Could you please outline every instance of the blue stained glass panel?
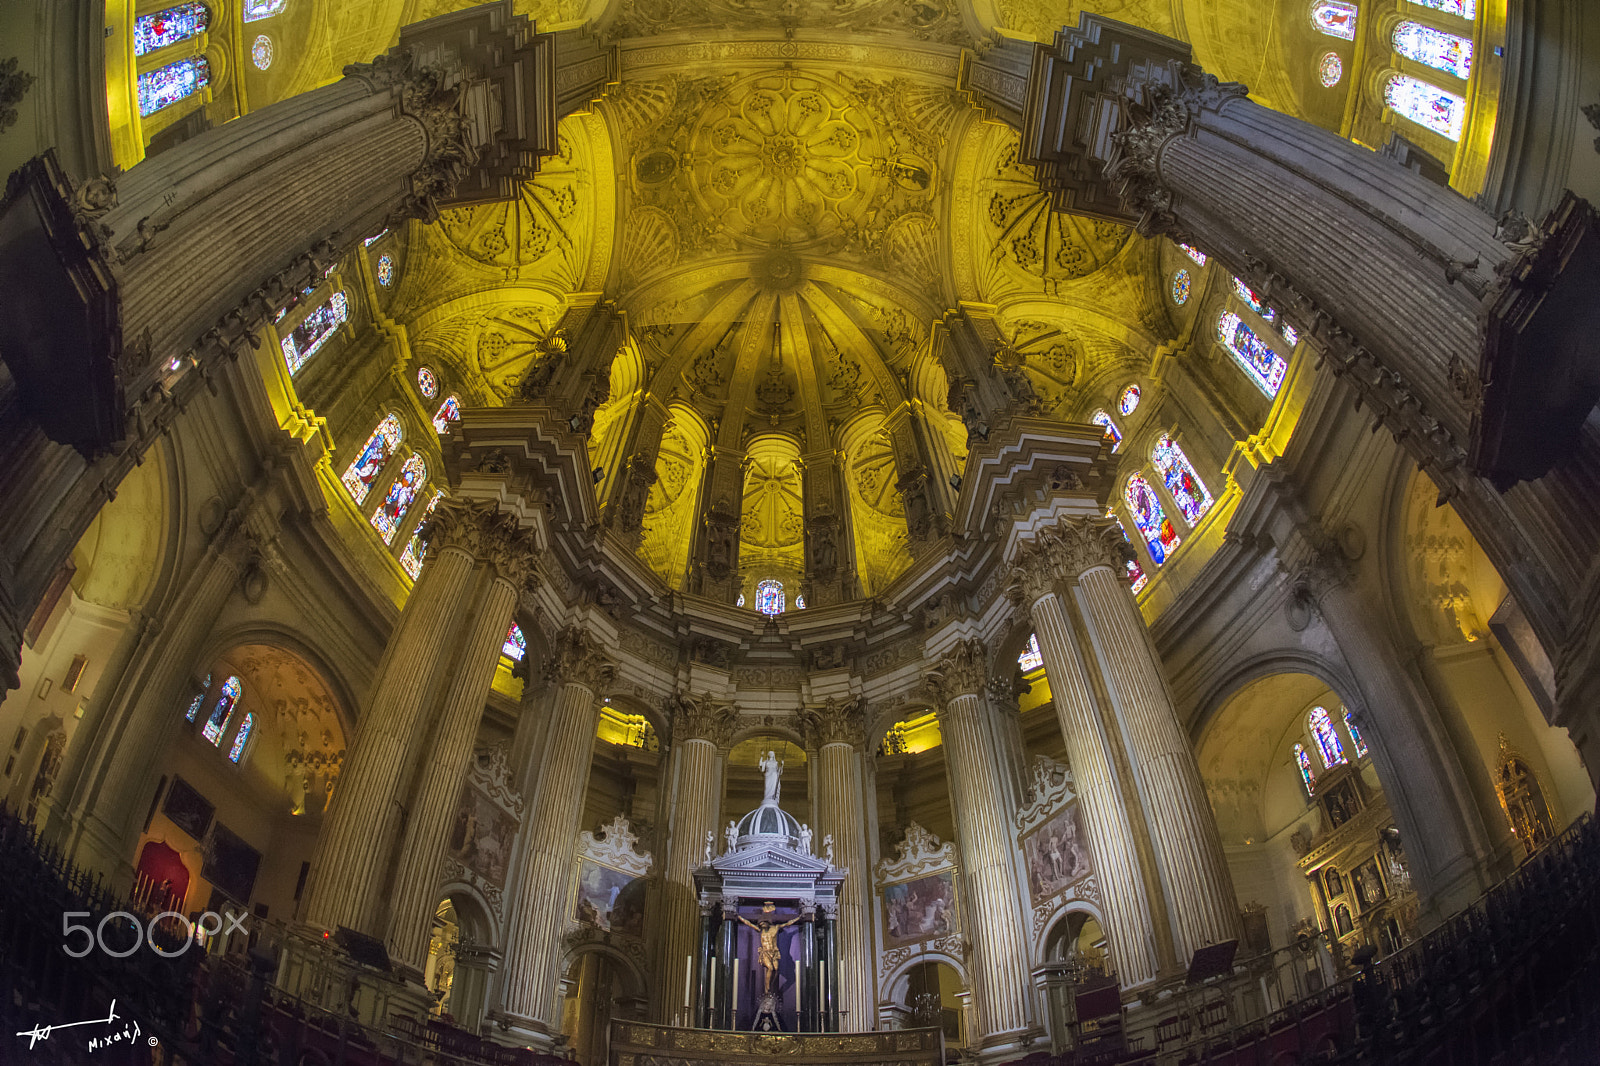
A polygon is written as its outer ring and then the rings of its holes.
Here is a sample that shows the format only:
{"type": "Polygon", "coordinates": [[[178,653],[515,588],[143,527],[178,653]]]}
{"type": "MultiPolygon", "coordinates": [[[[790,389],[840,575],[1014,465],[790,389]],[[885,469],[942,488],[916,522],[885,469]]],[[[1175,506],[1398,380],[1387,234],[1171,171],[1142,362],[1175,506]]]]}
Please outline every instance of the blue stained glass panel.
{"type": "Polygon", "coordinates": [[[1320,706],[1314,708],[1310,713],[1308,723],[1313,738],[1318,748],[1324,767],[1329,769],[1347,762],[1341,742],[1326,710],[1320,706]]]}
{"type": "Polygon", "coordinates": [[[1125,500],[1138,528],[1145,539],[1153,562],[1159,567],[1173,550],[1180,545],[1180,539],[1172,523],[1166,515],[1153,487],[1136,471],[1129,477],[1125,490],[1125,500]]]}
{"type": "Polygon", "coordinates": [[[1354,40],[1358,10],[1354,4],[1342,2],[1338,0],[1320,0],[1312,5],[1311,16],[1314,27],[1320,32],[1344,40],[1354,40]]]}
{"type": "Polygon", "coordinates": [[[1179,244],[1179,246],[1197,265],[1202,266],[1206,265],[1208,259],[1207,255],[1190,245],[1186,244],[1179,244]]]}
{"type": "Polygon", "coordinates": [[[1175,304],[1181,305],[1187,302],[1191,289],[1191,278],[1187,269],[1179,269],[1174,275],[1171,282],[1171,296],[1175,304]]]}
{"type": "Polygon", "coordinates": [[[1274,322],[1277,317],[1276,311],[1266,304],[1262,298],[1242,282],[1239,278],[1235,277],[1233,281],[1235,293],[1254,311],[1269,323],[1274,322]]]}
{"type": "Polygon", "coordinates": [[[183,3],[136,19],[134,30],[135,56],[142,56],[159,49],[199,35],[208,29],[210,16],[208,8],[202,3],[183,3]]]}
{"type": "Polygon", "coordinates": [[[783,612],[785,604],[784,588],[781,582],[775,579],[765,579],[757,583],[756,590],[756,610],[770,616],[775,616],[783,612]]]}
{"type": "Polygon", "coordinates": [[[356,503],[362,504],[372,485],[402,439],[402,431],[398,420],[392,413],[383,419],[368,439],[361,452],[342,477],[342,481],[356,503]]]}
{"type": "Polygon", "coordinates": [[[186,711],[185,717],[188,722],[196,721],[199,710],[203,703],[206,695],[209,691],[212,679],[210,674],[208,674],[200,690],[195,696],[186,711]]]}
{"type": "Polygon", "coordinates": [[[1433,10],[1455,15],[1467,20],[1475,20],[1476,14],[1476,0],[1409,0],[1410,3],[1433,10]]]}
{"type": "MultiPolygon", "coordinates": [[[[1135,558],[1126,561],[1126,572],[1130,585],[1130,591],[1136,594],[1144,588],[1148,582],[1148,578],[1135,558]]],[[[1110,511],[1107,516],[1115,520],[1125,540],[1132,544],[1123,523],[1116,515],[1114,511],[1110,511]]]]}
{"type": "Polygon", "coordinates": [[[221,740],[226,731],[232,712],[242,695],[242,684],[236,676],[230,676],[222,685],[218,701],[201,731],[204,738],[214,744],[220,746],[221,740]]]}
{"type": "Polygon", "coordinates": [[[408,510],[427,477],[427,467],[421,456],[413,455],[406,462],[390,488],[383,502],[372,515],[371,523],[387,545],[391,543],[408,510]]]}
{"type": "Polygon", "coordinates": [[[141,116],[149,116],[199,91],[210,83],[210,67],[205,57],[191,57],[139,75],[137,89],[141,116]]]}
{"type": "Polygon", "coordinates": [[[1353,743],[1357,758],[1364,758],[1368,756],[1369,750],[1357,727],[1349,710],[1343,709],[1342,714],[1353,743]]]}
{"type": "Polygon", "coordinates": [[[1151,458],[1163,481],[1188,522],[1194,526],[1213,504],[1214,500],[1180,447],[1164,433],[1153,447],[1151,458]]]}
{"type": "Polygon", "coordinates": [[[246,744],[253,729],[254,721],[253,713],[247,712],[236,735],[228,756],[229,760],[235,763],[239,762],[246,744]]]}
{"type": "Polygon", "coordinates": [[[335,332],[348,319],[348,300],[343,292],[334,292],[329,300],[308,314],[283,340],[281,346],[290,374],[295,374],[306,362],[335,332]]]}
{"type": "Polygon", "coordinates": [[[451,422],[459,420],[461,416],[459,400],[456,396],[452,395],[444,400],[432,420],[437,433],[441,434],[446,433],[451,422]]]}
{"type": "Polygon", "coordinates": [[[1462,97],[1407,75],[1393,74],[1387,81],[1384,91],[1385,103],[1400,116],[1417,123],[1451,140],[1459,140],[1463,129],[1465,114],[1465,101],[1462,97]]]}
{"type": "Polygon", "coordinates": [[[1398,54],[1462,79],[1469,78],[1472,61],[1472,41],[1415,21],[1406,20],[1398,24],[1393,32],[1391,40],[1394,49],[1398,54]]]}
{"type": "Polygon", "coordinates": [[[1224,312],[1218,319],[1218,335],[1220,340],[1244,370],[1269,397],[1275,396],[1286,374],[1287,363],[1263,341],[1234,312],[1224,312]]]}
{"type": "Polygon", "coordinates": [[[287,0],[244,0],[243,11],[243,21],[248,22],[261,20],[275,15],[281,12],[285,7],[287,0]]]}
{"type": "Polygon", "coordinates": [[[1018,657],[1018,664],[1023,673],[1029,673],[1043,666],[1043,660],[1036,634],[1030,634],[1026,648],[1018,657]]]}
{"type": "Polygon", "coordinates": [[[1315,779],[1310,758],[1303,745],[1297,743],[1294,747],[1295,761],[1308,796],[1314,795],[1315,779]]]}
{"type": "Polygon", "coordinates": [[[526,639],[521,629],[516,623],[512,623],[509,629],[500,654],[512,659],[517,662],[521,662],[526,654],[526,639]]]}
{"type": "Polygon", "coordinates": [[[428,546],[422,537],[422,525],[433,512],[438,502],[444,495],[443,491],[436,491],[429,503],[419,524],[400,559],[401,564],[413,581],[418,580],[428,546]]]}
{"type": "Polygon", "coordinates": [[[1118,449],[1122,440],[1122,435],[1107,413],[1102,410],[1097,410],[1091,417],[1091,421],[1103,427],[1105,431],[1105,435],[1113,441],[1113,452],[1118,449]]]}
{"type": "Polygon", "coordinates": [[[1120,395],[1118,406],[1120,411],[1125,417],[1132,414],[1137,408],[1141,397],[1140,388],[1135,384],[1129,384],[1120,395]]]}

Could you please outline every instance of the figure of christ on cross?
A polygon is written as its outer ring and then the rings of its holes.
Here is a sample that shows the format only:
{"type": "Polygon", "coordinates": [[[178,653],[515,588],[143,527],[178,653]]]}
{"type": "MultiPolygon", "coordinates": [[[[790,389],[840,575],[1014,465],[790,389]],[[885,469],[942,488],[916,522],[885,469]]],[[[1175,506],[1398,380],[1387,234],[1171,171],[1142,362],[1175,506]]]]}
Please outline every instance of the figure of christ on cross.
{"type": "Polygon", "coordinates": [[[798,916],[778,925],[766,920],[754,923],[739,915],[739,921],[757,932],[760,940],[757,956],[757,960],[765,972],[764,991],[768,993],[775,993],[781,961],[781,956],[777,941],[779,931],[799,921],[798,916]]]}

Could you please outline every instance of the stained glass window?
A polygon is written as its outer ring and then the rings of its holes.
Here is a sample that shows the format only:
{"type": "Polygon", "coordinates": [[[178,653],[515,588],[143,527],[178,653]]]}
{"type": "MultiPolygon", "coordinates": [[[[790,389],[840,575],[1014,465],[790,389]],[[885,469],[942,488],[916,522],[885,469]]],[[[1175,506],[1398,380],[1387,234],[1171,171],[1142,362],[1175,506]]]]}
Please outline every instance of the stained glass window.
{"type": "Polygon", "coordinates": [[[372,485],[402,439],[402,429],[396,416],[390,414],[381,421],[366,442],[362,450],[343,476],[342,481],[356,503],[362,504],[372,485]]]}
{"type": "Polygon", "coordinates": [[[1185,518],[1192,525],[1197,524],[1213,504],[1214,500],[1179,445],[1164,433],[1157,441],[1152,451],[1152,461],[1185,518]]]}
{"type": "Polygon", "coordinates": [[[1353,743],[1354,749],[1358,758],[1364,758],[1368,756],[1369,750],[1355,723],[1351,713],[1347,708],[1342,710],[1343,717],[1353,743]]]}
{"type": "Polygon", "coordinates": [[[798,610],[802,610],[806,608],[805,600],[803,595],[797,595],[795,602],[795,608],[798,610]]]}
{"type": "Polygon", "coordinates": [[[1311,711],[1308,720],[1310,731],[1317,746],[1324,767],[1329,769],[1347,762],[1341,742],[1326,710],[1319,706],[1311,711]]]}
{"type": "Polygon", "coordinates": [[[526,653],[526,640],[522,631],[514,621],[510,626],[501,650],[501,654],[518,662],[522,661],[526,653]]]}
{"type": "Polygon", "coordinates": [[[1407,75],[1394,74],[1389,77],[1384,90],[1384,102],[1400,116],[1424,126],[1452,140],[1459,140],[1464,122],[1465,102],[1462,97],[1407,75]]]}
{"type": "Polygon", "coordinates": [[[1475,20],[1476,12],[1476,0],[1409,0],[1409,2],[1419,6],[1454,15],[1469,20],[1475,20]]]}
{"type": "Polygon", "coordinates": [[[371,237],[364,239],[364,247],[369,247],[386,236],[390,232],[387,227],[375,235],[371,237]]]}
{"type": "Polygon", "coordinates": [[[1280,326],[1281,332],[1284,338],[1292,348],[1298,344],[1298,331],[1286,322],[1282,322],[1280,326]]]}
{"type": "Polygon", "coordinates": [[[1118,449],[1122,440],[1122,434],[1105,411],[1099,409],[1091,416],[1091,421],[1103,427],[1105,431],[1105,435],[1113,441],[1113,452],[1118,449]]]}
{"type": "Polygon", "coordinates": [[[1469,39],[1408,19],[1399,23],[1394,29],[1391,39],[1394,50],[1403,56],[1462,79],[1469,78],[1472,59],[1472,43],[1469,39]]]}
{"type": "Polygon", "coordinates": [[[226,731],[232,713],[242,695],[242,684],[236,676],[231,676],[222,684],[218,701],[208,718],[202,730],[203,738],[220,747],[221,740],[226,731]]]}
{"type": "Polygon", "coordinates": [[[1294,747],[1294,757],[1307,793],[1308,797],[1314,795],[1315,780],[1311,760],[1303,745],[1296,743],[1294,747]]]}
{"type": "Polygon", "coordinates": [[[1336,86],[1342,78],[1343,68],[1341,57],[1337,53],[1329,52],[1320,57],[1318,69],[1319,75],[1322,86],[1330,88],[1336,86]]]}
{"type": "Polygon", "coordinates": [[[1239,364],[1269,397],[1275,396],[1286,374],[1287,363],[1263,341],[1234,312],[1223,312],[1218,321],[1218,337],[1239,364]]]}
{"type": "Polygon", "coordinates": [[[414,454],[406,462],[390,488],[383,502],[369,519],[386,544],[391,543],[406,513],[427,477],[426,464],[420,456],[414,454]]]}
{"type": "Polygon", "coordinates": [[[348,319],[348,303],[344,292],[334,292],[328,301],[315,309],[283,339],[281,345],[285,360],[291,375],[295,374],[306,362],[336,331],[348,319]]]}
{"type": "Polygon", "coordinates": [[[1276,311],[1266,304],[1262,298],[1242,282],[1238,277],[1233,278],[1234,291],[1240,298],[1268,323],[1274,322],[1277,317],[1276,311]]]}
{"type": "Polygon", "coordinates": [[[209,64],[205,58],[196,56],[182,60],[139,75],[138,82],[140,116],[148,116],[197,92],[208,85],[210,80],[209,64]]]}
{"type": "Polygon", "coordinates": [[[186,710],[185,717],[187,722],[194,722],[210,688],[212,678],[208,673],[200,690],[194,697],[186,710]]]}
{"type": "MultiPolygon", "coordinates": [[[[1128,559],[1126,563],[1126,571],[1130,584],[1130,591],[1136,594],[1144,588],[1148,582],[1148,577],[1144,572],[1136,559],[1128,559]]],[[[1131,540],[1126,532],[1125,527],[1114,511],[1108,511],[1107,517],[1114,519],[1125,540],[1131,544],[1131,540]]]]}
{"type": "Polygon", "coordinates": [[[287,0],[244,0],[243,9],[243,21],[248,22],[264,19],[280,13],[285,7],[287,0]]]}
{"type": "Polygon", "coordinates": [[[437,433],[442,434],[447,432],[449,423],[460,419],[460,405],[456,396],[452,395],[444,400],[432,420],[437,433]]]}
{"type": "Polygon", "coordinates": [[[783,584],[778,580],[768,578],[757,583],[756,590],[756,610],[770,616],[775,616],[783,612],[785,603],[783,584]]]}
{"type": "Polygon", "coordinates": [[[388,286],[393,282],[394,262],[392,257],[386,254],[379,257],[376,270],[377,280],[382,286],[388,286]]]}
{"type": "Polygon", "coordinates": [[[428,546],[422,537],[422,525],[433,512],[438,502],[444,495],[443,491],[436,491],[429,503],[418,526],[401,557],[400,562],[413,581],[418,580],[428,546]]]}
{"type": "Polygon", "coordinates": [[[208,29],[210,14],[207,7],[200,3],[182,3],[155,13],[144,15],[136,19],[134,30],[134,47],[136,56],[142,56],[159,49],[199,35],[208,29]]]}
{"type": "Polygon", "coordinates": [[[744,607],[746,602],[744,594],[741,591],[736,601],[736,607],[744,607]]]}
{"type": "Polygon", "coordinates": [[[1191,278],[1187,269],[1179,269],[1173,276],[1171,284],[1171,296],[1175,303],[1181,305],[1185,303],[1189,297],[1191,286],[1191,278]]]}
{"type": "Polygon", "coordinates": [[[254,722],[253,713],[247,712],[240,726],[228,755],[229,760],[235,763],[239,762],[246,744],[253,729],[254,722]]]}
{"type": "Polygon", "coordinates": [[[1319,0],[1311,7],[1311,16],[1313,24],[1317,30],[1325,34],[1345,40],[1354,40],[1358,9],[1354,4],[1342,2],[1338,0],[1319,0]]]}
{"type": "Polygon", "coordinates": [[[252,45],[251,53],[253,65],[259,70],[265,71],[270,67],[274,56],[274,51],[271,39],[266,34],[257,35],[252,45]]]}
{"type": "Polygon", "coordinates": [[[1135,384],[1130,384],[1124,389],[1119,398],[1119,410],[1125,417],[1132,414],[1137,408],[1140,401],[1140,388],[1135,384]]]}
{"type": "Polygon", "coordinates": [[[437,393],[437,382],[432,370],[422,366],[417,373],[417,383],[419,391],[425,399],[433,399],[437,393]]]}
{"type": "Polygon", "coordinates": [[[1042,654],[1035,634],[1030,634],[1026,648],[1018,657],[1018,664],[1023,673],[1029,673],[1043,666],[1042,654]]]}
{"type": "Polygon", "coordinates": [[[1135,472],[1129,477],[1125,490],[1125,499],[1136,524],[1147,543],[1152,560],[1158,566],[1162,564],[1170,552],[1180,545],[1180,539],[1171,521],[1167,517],[1154,489],[1139,473],[1135,472]]]}
{"type": "Polygon", "coordinates": [[[1204,266],[1208,260],[1208,256],[1202,252],[1190,245],[1180,243],[1179,246],[1197,265],[1204,266]]]}

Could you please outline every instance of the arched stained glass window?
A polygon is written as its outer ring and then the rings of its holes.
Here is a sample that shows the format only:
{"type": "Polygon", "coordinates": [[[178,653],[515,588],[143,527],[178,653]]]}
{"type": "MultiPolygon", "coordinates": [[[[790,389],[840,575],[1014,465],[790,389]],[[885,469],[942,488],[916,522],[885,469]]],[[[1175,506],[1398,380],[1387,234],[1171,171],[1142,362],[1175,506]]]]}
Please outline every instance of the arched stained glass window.
{"type": "Polygon", "coordinates": [[[1293,748],[1294,758],[1308,796],[1314,796],[1315,778],[1311,761],[1303,745],[1296,743],[1293,748]]]}
{"type": "Polygon", "coordinates": [[[1265,303],[1263,299],[1238,278],[1233,277],[1234,292],[1249,306],[1268,323],[1276,322],[1277,312],[1265,303]]]}
{"type": "Polygon", "coordinates": [[[797,595],[795,602],[795,608],[798,610],[802,610],[806,608],[805,600],[803,595],[797,595]]]}
{"type": "Polygon", "coordinates": [[[1344,40],[1354,40],[1358,10],[1354,4],[1342,2],[1338,0],[1319,0],[1311,6],[1311,17],[1314,27],[1322,33],[1344,40]]]}
{"type": "Polygon", "coordinates": [[[390,413],[380,422],[343,476],[342,481],[356,503],[363,503],[372,485],[402,439],[402,429],[396,416],[390,413]]]}
{"type": "Polygon", "coordinates": [[[1030,634],[1027,646],[1018,657],[1018,666],[1025,673],[1029,673],[1043,666],[1043,660],[1036,634],[1030,634]]]}
{"type": "Polygon", "coordinates": [[[232,713],[242,695],[242,684],[236,676],[230,676],[222,684],[218,701],[202,729],[203,737],[218,747],[226,731],[232,713]]]}
{"type": "Polygon", "coordinates": [[[1174,303],[1180,306],[1187,302],[1191,289],[1191,277],[1187,269],[1180,269],[1173,275],[1170,292],[1174,303]]]}
{"type": "Polygon", "coordinates": [[[406,462],[390,488],[383,502],[369,519],[386,544],[391,543],[408,510],[427,477],[427,468],[423,458],[414,454],[406,462]]]}
{"type": "Polygon", "coordinates": [[[348,302],[344,292],[334,292],[329,300],[312,311],[282,341],[281,346],[289,372],[293,375],[315,354],[348,318],[348,302]]]}
{"type": "Polygon", "coordinates": [[[428,506],[399,561],[413,581],[418,580],[428,546],[422,537],[422,525],[433,512],[438,502],[444,495],[443,491],[436,491],[428,506]]]}
{"type": "Polygon", "coordinates": [[[432,420],[437,433],[441,434],[446,433],[451,422],[459,420],[461,416],[459,400],[454,394],[444,400],[432,420]]]}
{"type": "Polygon", "coordinates": [[[364,247],[369,247],[389,234],[390,230],[386,228],[375,235],[363,240],[364,247]]]}
{"type": "Polygon", "coordinates": [[[1131,415],[1138,407],[1141,396],[1140,390],[1137,384],[1128,384],[1120,395],[1118,404],[1120,413],[1125,417],[1131,415]]]}
{"type": "Polygon", "coordinates": [[[1287,343],[1292,347],[1297,346],[1298,342],[1298,331],[1286,322],[1280,323],[1280,330],[1287,343]]]}
{"type": "Polygon", "coordinates": [[[1214,500],[1180,447],[1167,434],[1162,434],[1152,449],[1151,459],[1176,503],[1191,526],[1197,524],[1213,504],[1214,500]]]}
{"type": "Polygon", "coordinates": [[[1225,347],[1256,384],[1270,397],[1275,396],[1286,374],[1287,363],[1263,341],[1234,312],[1223,312],[1218,319],[1218,337],[1225,347]]]}
{"type": "MultiPolygon", "coordinates": [[[[1126,573],[1130,583],[1130,591],[1136,594],[1144,588],[1148,582],[1148,578],[1135,558],[1126,560],[1126,573]]],[[[1114,511],[1108,511],[1107,516],[1116,521],[1117,525],[1125,540],[1131,545],[1131,541],[1121,520],[1116,515],[1114,511]]]]}
{"type": "Polygon", "coordinates": [[[1418,6],[1458,16],[1467,20],[1475,20],[1476,14],[1476,0],[1409,0],[1409,2],[1418,6]]]}
{"type": "Polygon", "coordinates": [[[204,57],[196,55],[139,75],[137,89],[141,116],[148,116],[200,91],[210,83],[210,66],[204,57]]]}
{"type": "Polygon", "coordinates": [[[526,642],[524,634],[518,625],[513,622],[509,629],[501,650],[501,654],[517,662],[521,662],[526,654],[526,642]]]}
{"type": "Polygon", "coordinates": [[[143,56],[159,49],[199,35],[209,28],[210,10],[202,3],[183,3],[160,11],[136,18],[134,30],[134,48],[136,56],[143,56]]]}
{"type": "Polygon", "coordinates": [[[376,273],[377,279],[380,285],[387,286],[393,282],[394,262],[392,257],[386,254],[380,256],[377,262],[376,273]]]}
{"type": "Polygon", "coordinates": [[[246,713],[228,755],[229,760],[235,763],[239,762],[252,731],[254,723],[253,713],[246,713]]]}
{"type": "Polygon", "coordinates": [[[1393,73],[1387,81],[1384,90],[1385,103],[1400,116],[1417,123],[1452,140],[1459,140],[1464,123],[1465,102],[1462,97],[1407,75],[1393,73]]]}
{"type": "Polygon", "coordinates": [[[1113,452],[1118,449],[1122,440],[1122,434],[1105,411],[1097,410],[1091,417],[1091,421],[1103,427],[1105,431],[1105,435],[1113,441],[1113,452]]]}
{"type": "Polygon", "coordinates": [[[779,580],[768,578],[757,583],[755,610],[771,617],[783,613],[785,603],[784,587],[779,580]]]}
{"type": "Polygon", "coordinates": [[[1324,767],[1329,769],[1347,762],[1342,745],[1326,710],[1320,706],[1313,708],[1308,717],[1308,725],[1319,752],[1324,767]]]}
{"type": "Polygon", "coordinates": [[[286,5],[287,0],[244,0],[243,9],[243,21],[248,22],[261,20],[279,14],[286,5]]]}
{"type": "Polygon", "coordinates": [[[200,691],[196,694],[186,710],[185,719],[189,722],[194,722],[209,690],[212,682],[212,675],[207,674],[200,691]]]}
{"type": "Polygon", "coordinates": [[[1180,243],[1179,246],[1197,265],[1202,266],[1206,265],[1208,259],[1207,255],[1190,245],[1180,243]]]}
{"type": "Polygon", "coordinates": [[[1169,553],[1180,545],[1180,539],[1170,520],[1166,516],[1154,489],[1139,473],[1135,472],[1129,477],[1125,490],[1125,499],[1136,524],[1147,543],[1152,560],[1157,566],[1162,565],[1169,553]]]}
{"type": "Polygon", "coordinates": [[[1342,78],[1343,68],[1341,57],[1336,52],[1328,52],[1321,57],[1318,68],[1319,78],[1323,86],[1330,88],[1336,86],[1342,78]]]}
{"type": "Polygon", "coordinates": [[[1352,741],[1357,758],[1366,758],[1370,752],[1368,746],[1361,735],[1350,711],[1346,708],[1341,711],[1352,741]]]}
{"type": "Polygon", "coordinates": [[[432,371],[426,367],[421,367],[417,373],[417,382],[419,391],[425,399],[433,399],[437,393],[437,381],[432,371]]]}
{"type": "Polygon", "coordinates": [[[1416,21],[1409,20],[1398,23],[1392,34],[1391,42],[1395,51],[1400,55],[1462,79],[1469,78],[1472,60],[1472,43],[1469,39],[1443,31],[1416,21]]]}

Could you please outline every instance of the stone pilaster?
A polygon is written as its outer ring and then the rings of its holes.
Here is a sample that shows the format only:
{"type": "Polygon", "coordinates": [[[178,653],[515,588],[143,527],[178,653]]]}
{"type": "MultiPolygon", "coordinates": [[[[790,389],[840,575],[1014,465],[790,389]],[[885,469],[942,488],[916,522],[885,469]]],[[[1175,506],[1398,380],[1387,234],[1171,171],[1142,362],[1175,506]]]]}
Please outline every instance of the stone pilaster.
{"type": "Polygon", "coordinates": [[[1007,790],[999,765],[983,695],[987,679],[985,646],[979,640],[964,641],[933,665],[926,679],[941,708],[939,717],[946,753],[952,805],[955,813],[963,877],[971,904],[964,909],[974,944],[979,1008],[985,1046],[1010,1045],[1030,1026],[1030,995],[1028,927],[1012,857],[1016,842],[1009,811],[1002,809],[1007,790]]]}
{"type": "Polygon", "coordinates": [[[545,681],[558,686],[529,806],[529,822],[525,827],[524,857],[509,912],[501,1012],[518,1030],[537,1038],[558,1029],[556,983],[566,911],[551,902],[551,887],[567,885],[589,775],[599,710],[597,694],[615,676],[615,665],[588,630],[573,625],[557,634],[544,670],[545,681]]]}

